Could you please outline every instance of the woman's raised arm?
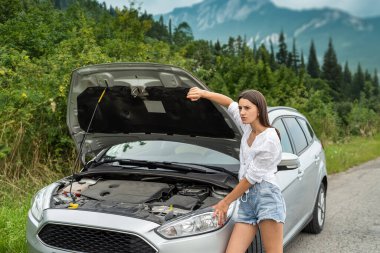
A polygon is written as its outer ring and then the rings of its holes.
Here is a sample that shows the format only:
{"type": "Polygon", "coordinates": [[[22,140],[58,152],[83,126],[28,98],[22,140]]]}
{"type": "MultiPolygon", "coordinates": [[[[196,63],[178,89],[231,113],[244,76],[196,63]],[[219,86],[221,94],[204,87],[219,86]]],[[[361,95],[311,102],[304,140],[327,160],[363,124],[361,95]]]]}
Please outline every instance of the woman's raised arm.
{"type": "Polygon", "coordinates": [[[232,99],[227,96],[218,93],[212,92],[205,90],[203,90],[197,87],[194,87],[190,89],[186,97],[192,101],[196,101],[200,99],[200,98],[204,98],[210,100],[219,104],[223,106],[228,107],[233,101],[232,99]]]}

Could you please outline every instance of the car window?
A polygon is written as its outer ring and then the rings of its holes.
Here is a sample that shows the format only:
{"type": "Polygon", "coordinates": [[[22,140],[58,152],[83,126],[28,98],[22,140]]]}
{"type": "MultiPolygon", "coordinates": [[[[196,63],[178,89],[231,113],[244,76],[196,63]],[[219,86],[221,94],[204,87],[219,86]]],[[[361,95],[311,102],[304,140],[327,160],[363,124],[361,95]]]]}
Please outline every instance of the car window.
{"type": "Polygon", "coordinates": [[[288,117],[290,118],[285,118],[283,119],[285,123],[289,130],[290,134],[291,137],[294,142],[296,150],[297,155],[298,154],[306,148],[308,144],[304,133],[299,124],[296,120],[295,118],[292,118],[288,117]]]}
{"type": "Polygon", "coordinates": [[[297,118],[297,119],[301,126],[304,131],[304,132],[309,143],[310,143],[314,140],[313,139],[314,134],[310,126],[306,121],[307,120],[305,120],[301,118],[297,118]]]}
{"type": "Polygon", "coordinates": [[[283,152],[294,153],[293,151],[289,137],[285,127],[282,122],[281,119],[277,119],[272,125],[274,127],[280,132],[281,141],[282,149],[283,152]]]}
{"type": "Polygon", "coordinates": [[[161,162],[170,162],[189,163],[221,165],[238,165],[240,161],[226,154],[207,148],[200,146],[178,142],[153,140],[151,141],[138,141],[119,144],[112,147],[106,152],[105,156],[111,157],[117,159],[128,159],[143,160],[161,162]]]}

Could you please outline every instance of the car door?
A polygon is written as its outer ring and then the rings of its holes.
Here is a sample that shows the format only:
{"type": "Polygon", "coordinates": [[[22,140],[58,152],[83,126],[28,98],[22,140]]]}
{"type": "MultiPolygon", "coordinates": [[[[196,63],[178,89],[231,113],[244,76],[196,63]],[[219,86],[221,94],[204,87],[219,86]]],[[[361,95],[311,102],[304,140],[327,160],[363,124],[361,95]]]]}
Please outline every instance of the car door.
{"type": "MultiPolygon", "coordinates": [[[[279,185],[286,203],[287,214],[286,221],[284,227],[284,240],[285,242],[294,234],[293,230],[299,221],[300,214],[301,216],[302,205],[297,196],[301,190],[301,183],[298,176],[298,171],[296,168],[295,170],[279,171],[276,173],[277,181],[279,185]]],[[[296,154],[294,147],[291,140],[289,136],[288,130],[285,126],[281,118],[277,118],[273,123],[272,126],[276,128],[280,132],[282,149],[283,152],[291,153],[296,154]]]]}
{"type": "Polygon", "coordinates": [[[298,192],[292,196],[295,200],[297,209],[297,221],[293,229],[298,230],[307,222],[314,204],[315,200],[314,192],[316,187],[314,178],[315,179],[317,175],[318,171],[315,160],[315,152],[314,148],[308,140],[299,122],[300,118],[296,117],[287,117],[283,119],[284,123],[288,131],[296,152],[295,154],[299,156],[300,166],[297,170],[297,176],[299,183],[298,192]]]}
{"type": "Polygon", "coordinates": [[[308,142],[308,147],[306,151],[302,155],[313,161],[312,166],[304,172],[303,179],[303,183],[307,186],[305,190],[307,195],[307,198],[305,202],[306,206],[306,211],[308,215],[312,215],[311,214],[313,210],[316,198],[317,193],[319,189],[320,181],[319,172],[319,168],[321,161],[322,150],[322,146],[320,142],[316,139],[313,131],[309,123],[305,119],[301,118],[296,118],[303,130],[305,135],[308,142]]]}

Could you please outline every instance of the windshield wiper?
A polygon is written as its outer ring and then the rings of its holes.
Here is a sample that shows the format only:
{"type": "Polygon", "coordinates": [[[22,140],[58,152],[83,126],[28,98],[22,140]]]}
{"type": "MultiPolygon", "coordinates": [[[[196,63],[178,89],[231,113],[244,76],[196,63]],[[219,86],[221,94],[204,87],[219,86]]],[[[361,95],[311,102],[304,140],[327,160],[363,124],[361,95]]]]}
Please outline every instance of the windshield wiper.
{"type": "Polygon", "coordinates": [[[231,175],[235,177],[237,176],[237,174],[233,172],[222,167],[211,165],[200,164],[194,163],[178,163],[174,162],[171,164],[175,164],[187,166],[197,166],[207,168],[216,171],[223,172],[227,174],[231,175]]]}
{"type": "Polygon", "coordinates": [[[93,168],[101,165],[107,163],[112,163],[116,162],[120,165],[130,165],[137,166],[146,167],[149,169],[156,169],[160,168],[165,169],[175,170],[179,171],[192,172],[206,173],[207,171],[203,169],[197,168],[184,164],[168,162],[160,162],[141,160],[127,159],[123,159],[107,158],[97,162],[95,161],[91,163],[88,167],[92,167],[93,168]]]}

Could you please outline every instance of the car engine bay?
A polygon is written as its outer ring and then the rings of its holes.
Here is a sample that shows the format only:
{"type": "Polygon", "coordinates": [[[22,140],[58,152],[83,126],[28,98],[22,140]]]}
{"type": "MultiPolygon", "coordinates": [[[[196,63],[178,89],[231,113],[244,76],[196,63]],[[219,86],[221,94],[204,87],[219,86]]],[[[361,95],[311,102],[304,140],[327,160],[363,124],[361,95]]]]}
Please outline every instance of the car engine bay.
{"type": "Polygon", "coordinates": [[[88,178],[84,177],[73,182],[68,181],[63,181],[56,193],[52,195],[51,208],[86,210],[100,212],[110,213],[148,220],[156,223],[161,224],[172,219],[196,210],[213,206],[230,192],[228,190],[210,184],[188,181],[182,181],[169,178],[151,176],[122,180],[118,179],[88,178]]]}

